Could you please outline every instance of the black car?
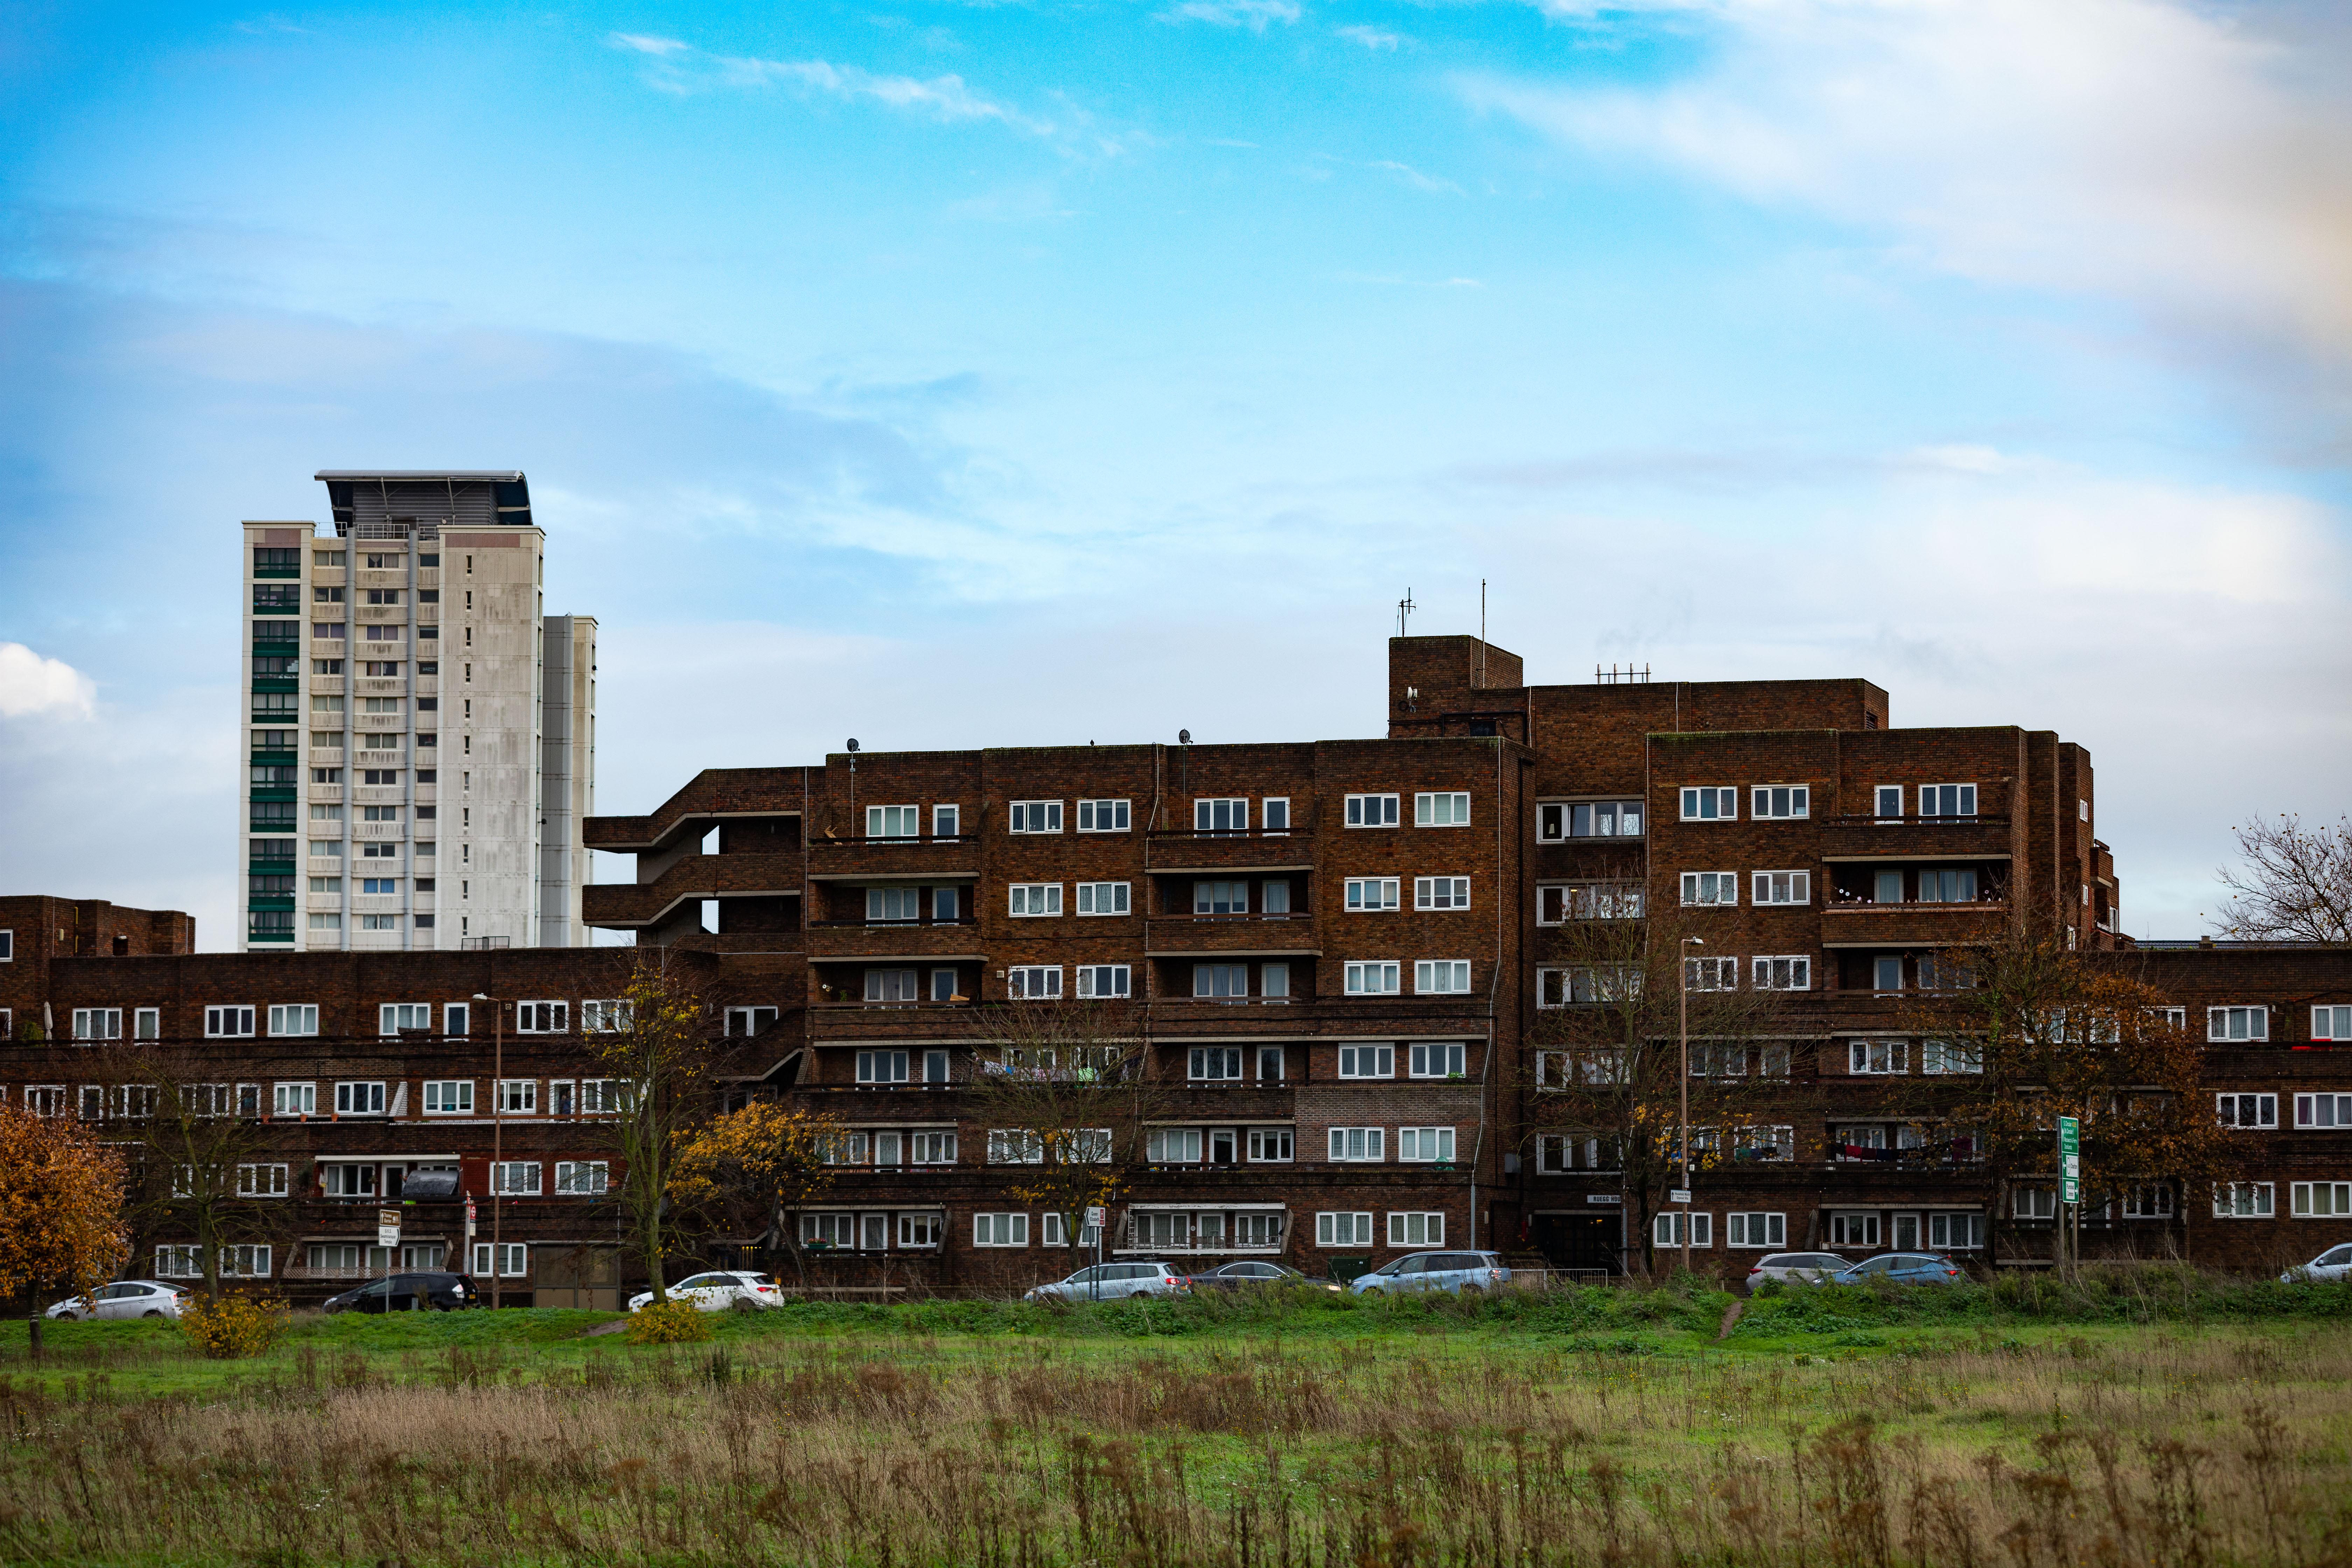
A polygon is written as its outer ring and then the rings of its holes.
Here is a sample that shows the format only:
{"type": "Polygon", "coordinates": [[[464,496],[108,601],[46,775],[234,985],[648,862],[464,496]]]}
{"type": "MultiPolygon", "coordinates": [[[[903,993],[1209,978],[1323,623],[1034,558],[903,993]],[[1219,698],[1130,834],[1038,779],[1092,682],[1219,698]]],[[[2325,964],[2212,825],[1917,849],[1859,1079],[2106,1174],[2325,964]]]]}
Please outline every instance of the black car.
{"type": "Polygon", "coordinates": [[[465,1277],[446,1272],[414,1272],[392,1275],[389,1279],[378,1279],[328,1299],[322,1310],[330,1314],[345,1311],[381,1312],[394,1310],[447,1310],[478,1306],[481,1294],[465,1277]]]}
{"type": "Polygon", "coordinates": [[[1204,1273],[1189,1276],[1188,1282],[1194,1289],[1208,1289],[1235,1290],[1243,1288],[1286,1284],[1309,1285],[1327,1282],[1314,1280],[1297,1269],[1273,1262],[1251,1260],[1230,1263],[1204,1273]]]}

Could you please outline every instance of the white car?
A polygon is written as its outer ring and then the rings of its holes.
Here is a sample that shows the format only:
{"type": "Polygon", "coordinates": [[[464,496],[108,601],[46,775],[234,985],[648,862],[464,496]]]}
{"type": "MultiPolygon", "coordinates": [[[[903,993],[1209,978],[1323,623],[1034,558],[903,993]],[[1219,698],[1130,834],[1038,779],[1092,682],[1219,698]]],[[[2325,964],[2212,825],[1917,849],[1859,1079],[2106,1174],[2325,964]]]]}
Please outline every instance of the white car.
{"type": "Polygon", "coordinates": [[[1845,1258],[1828,1252],[1783,1252],[1766,1255],[1751,1267],[1747,1282],[1750,1289],[1769,1279],[1786,1284],[1827,1284],[1853,1265],[1845,1258]]]}
{"type": "MultiPolygon", "coordinates": [[[[701,1310],[710,1312],[728,1310],[740,1303],[754,1308],[771,1308],[782,1304],[782,1290],[772,1277],[751,1271],[711,1271],[696,1274],[665,1289],[668,1300],[688,1303],[701,1310]]],[[[631,1297],[627,1308],[632,1313],[653,1303],[654,1298],[650,1290],[631,1297]]]]}
{"type": "Polygon", "coordinates": [[[2345,1244],[2329,1248],[2308,1263],[2287,1270],[2280,1276],[2282,1282],[2317,1281],[2341,1281],[2352,1275],[2352,1244],[2345,1244]]]}
{"type": "Polygon", "coordinates": [[[1139,1296],[1168,1297],[1191,1291],[1191,1282],[1171,1265],[1162,1262],[1142,1263],[1120,1262],[1089,1266],[1059,1281],[1035,1287],[1024,1293],[1024,1300],[1079,1301],[1118,1300],[1139,1296]]]}
{"type": "Polygon", "coordinates": [[[140,1319],[179,1319],[185,1294],[175,1287],[150,1280],[125,1280],[99,1287],[89,1295],[62,1300],[47,1309],[46,1317],[64,1321],[140,1319]]]}

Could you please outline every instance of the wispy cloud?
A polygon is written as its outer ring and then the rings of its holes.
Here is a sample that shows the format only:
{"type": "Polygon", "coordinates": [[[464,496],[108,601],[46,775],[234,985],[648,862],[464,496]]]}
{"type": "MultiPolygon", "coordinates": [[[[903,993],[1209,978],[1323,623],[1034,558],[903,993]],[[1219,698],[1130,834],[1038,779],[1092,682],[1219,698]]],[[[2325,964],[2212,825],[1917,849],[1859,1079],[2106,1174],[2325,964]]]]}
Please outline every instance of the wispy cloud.
{"type": "Polygon", "coordinates": [[[1301,7],[1290,0],[1185,0],[1157,16],[1165,22],[1199,21],[1223,27],[1245,27],[1261,35],[1271,23],[1294,24],[1301,17],[1301,7]]]}
{"type": "Polygon", "coordinates": [[[1339,27],[1334,30],[1337,37],[1355,42],[1368,49],[1395,51],[1406,39],[1400,34],[1366,26],[1358,25],[1339,27]]]}
{"type": "Polygon", "coordinates": [[[0,641],[0,719],[45,715],[85,719],[92,717],[95,689],[91,679],[62,660],[44,657],[20,643],[0,641]]]}
{"type": "Polygon", "coordinates": [[[1402,182],[1414,189],[1432,194],[1465,195],[1462,187],[1453,181],[1425,174],[1405,163],[1392,160],[1378,160],[1368,163],[1364,166],[1393,174],[1402,182]]]}
{"type": "Polygon", "coordinates": [[[973,90],[960,74],[947,74],[929,79],[873,73],[858,67],[823,60],[783,60],[714,55],[679,40],[642,35],[614,34],[608,40],[614,47],[646,56],[655,63],[647,79],[659,89],[684,94],[726,88],[746,89],[778,85],[845,101],[863,101],[949,123],[995,122],[1042,136],[1055,134],[1056,125],[973,90]]]}

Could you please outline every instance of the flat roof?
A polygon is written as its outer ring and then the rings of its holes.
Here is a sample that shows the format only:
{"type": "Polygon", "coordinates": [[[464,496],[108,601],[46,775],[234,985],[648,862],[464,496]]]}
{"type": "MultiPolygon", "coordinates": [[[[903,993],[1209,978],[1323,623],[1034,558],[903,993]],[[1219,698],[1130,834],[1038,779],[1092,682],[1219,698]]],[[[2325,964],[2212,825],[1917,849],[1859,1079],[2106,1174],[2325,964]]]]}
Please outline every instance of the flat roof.
{"type": "Polygon", "coordinates": [[[396,480],[411,481],[452,480],[521,483],[526,476],[520,470],[320,470],[314,474],[314,479],[320,481],[396,480]]]}

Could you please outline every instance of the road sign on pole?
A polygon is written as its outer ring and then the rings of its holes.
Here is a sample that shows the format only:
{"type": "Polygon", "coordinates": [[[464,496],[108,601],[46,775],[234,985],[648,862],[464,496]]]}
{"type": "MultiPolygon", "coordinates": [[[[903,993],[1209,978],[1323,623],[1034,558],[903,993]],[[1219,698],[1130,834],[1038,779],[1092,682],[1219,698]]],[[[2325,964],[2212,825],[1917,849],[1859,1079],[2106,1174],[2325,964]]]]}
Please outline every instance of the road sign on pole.
{"type": "Polygon", "coordinates": [[[378,1246],[388,1247],[396,1247],[399,1242],[401,1227],[401,1215],[397,1209],[379,1209],[378,1246]]]}
{"type": "Polygon", "coordinates": [[[2057,1132],[2060,1183],[2059,1201],[2069,1205],[2079,1203],[2081,1194],[2078,1118],[2059,1117],[2057,1132]]]}

